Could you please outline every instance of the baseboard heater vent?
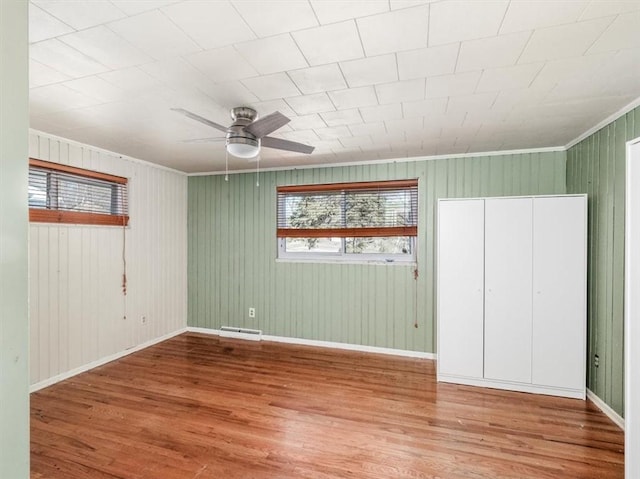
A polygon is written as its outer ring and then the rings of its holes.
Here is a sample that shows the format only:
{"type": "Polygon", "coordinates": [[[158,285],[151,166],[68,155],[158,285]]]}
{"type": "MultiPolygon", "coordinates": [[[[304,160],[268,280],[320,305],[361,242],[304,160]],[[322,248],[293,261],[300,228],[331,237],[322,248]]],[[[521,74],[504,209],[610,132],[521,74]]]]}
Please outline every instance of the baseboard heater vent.
{"type": "Polygon", "coordinates": [[[261,341],[262,332],[261,330],[233,327],[228,326],[224,326],[220,328],[219,336],[249,340],[257,341],[261,341]]]}

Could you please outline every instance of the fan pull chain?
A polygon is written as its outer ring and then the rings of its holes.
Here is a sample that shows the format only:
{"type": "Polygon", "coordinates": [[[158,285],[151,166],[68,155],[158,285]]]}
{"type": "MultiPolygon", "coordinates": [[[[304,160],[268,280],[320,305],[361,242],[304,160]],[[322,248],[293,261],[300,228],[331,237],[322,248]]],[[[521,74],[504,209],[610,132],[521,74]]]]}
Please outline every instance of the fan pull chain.
{"type": "Polygon", "coordinates": [[[228,152],[225,146],[225,181],[229,182],[228,181],[228,152]]]}

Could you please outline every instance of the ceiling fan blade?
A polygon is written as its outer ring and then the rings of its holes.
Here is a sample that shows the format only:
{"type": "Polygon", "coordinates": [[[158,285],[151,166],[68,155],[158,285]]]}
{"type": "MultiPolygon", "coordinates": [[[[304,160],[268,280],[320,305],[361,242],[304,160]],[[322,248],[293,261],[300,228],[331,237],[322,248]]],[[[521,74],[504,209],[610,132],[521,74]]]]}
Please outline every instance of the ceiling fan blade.
{"type": "Polygon", "coordinates": [[[279,112],[277,111],[272,113],[253,122],[244,128],[244,130],[259,138],[263,138],[268,134],[280,128],[289,122],[291,120],[279,112]]]}
{"type": "Polygon", "coordinates": [[[182,143],[203,143],[214,142],[225,141],[227,137],[212,137],[210,138],[202,138],[192,139],[182,140],[182,143]]]}
{"type": "Polygon", "coordinates": [[[261,146],[272,148],[290,151],[308,154],[312,153],[315,147],[308,145],[283,139],[272,137],[265,136],[261,140],[261,146]]]}
{"type": "Polygon", "coordinates": [[[217,129],[226,133],[228,128],[221,125],[198,115],[187,110],[180,108],[171,108],[171,110],[181,114],[187,117],[200,122],[217,129]]]}

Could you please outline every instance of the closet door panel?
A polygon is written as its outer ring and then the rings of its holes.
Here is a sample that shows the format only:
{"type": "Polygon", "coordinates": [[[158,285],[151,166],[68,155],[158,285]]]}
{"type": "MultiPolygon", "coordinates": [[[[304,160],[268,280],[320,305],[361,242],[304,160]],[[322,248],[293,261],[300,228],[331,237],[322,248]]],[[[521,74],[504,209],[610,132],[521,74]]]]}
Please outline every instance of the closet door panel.
{"type": "Polygon", "coordinates": [[[586,264],[585,247],[586,201],[584,197],[561,197],[557,198],[535,198],[533,205],[534,230],[533,241],[534,260],[533,279],[533,362],[532,379],[534,384],[557,387],[580,389],[585,388],[585,286],[586,264]]]}
{"type": "Polygon", "coordinates": [[[484,200],[462,200],[460,201],[439,201],[438,206],[438,262],[437,266],[438,284],[438,374],[482,378],[483,372],[483,300],[484,262],[484,200]]]}
{"type": "Polygon", "coordinates": [[[485,312],[484,377],[488,379],[526,383],[531,383],[532,285],[532,198],[527,198],[485,199],[485,312]]]}

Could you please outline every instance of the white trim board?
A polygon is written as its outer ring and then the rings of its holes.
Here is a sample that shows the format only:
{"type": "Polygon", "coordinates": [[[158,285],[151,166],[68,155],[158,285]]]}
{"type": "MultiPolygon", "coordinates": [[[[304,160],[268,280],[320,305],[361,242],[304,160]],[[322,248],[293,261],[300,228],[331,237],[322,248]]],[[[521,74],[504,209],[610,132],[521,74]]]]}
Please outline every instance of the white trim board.
{"type": "Polygon", "coordinates": [[[619,427],[624,431],[625,427],[625,420],[592,391],[587,388],[586,393],[587,398],[610,419],[619,427]]]}
{"type": "Polygon", "coordinates": [[[149,347],[167,340],[186,332],[186,328],[182,328],[178,330],[148,341],[136,346],[102,358],[60,374],[31,385],[28,392],[32,393],[77,375],[108,363],[149,347]]]}
{"type": "MultiPolygon", "coordinates": [[[[405,350],[389,348],[328,341],[306,339],[266,335],[262,335],[262,340],[267,341],[291,344],[355,351],[390,355],[426,359],[433,360],[437,359],[437,355],[433,353],[405,350]]],[[[190,332],[213,335],[220,335],[220,331],[215,329],[202,328],[196,327],[186,327],[187,332],[190,332]]]]}

